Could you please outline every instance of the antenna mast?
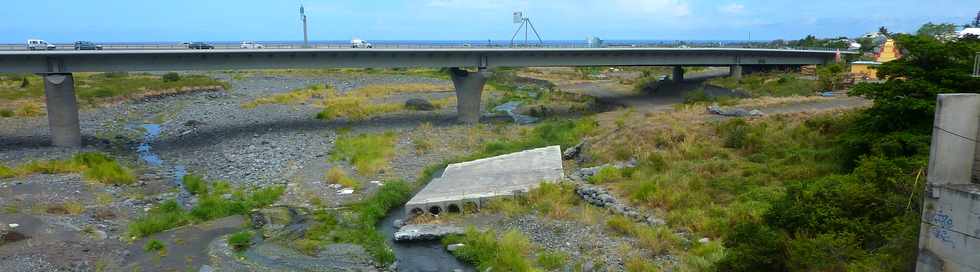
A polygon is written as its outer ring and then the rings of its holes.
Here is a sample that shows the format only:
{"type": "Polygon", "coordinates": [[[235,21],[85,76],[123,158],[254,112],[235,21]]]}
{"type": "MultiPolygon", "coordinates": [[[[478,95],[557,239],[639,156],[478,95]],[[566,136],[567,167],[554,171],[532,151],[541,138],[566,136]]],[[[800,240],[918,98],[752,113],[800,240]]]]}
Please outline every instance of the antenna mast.
{"type": "Polygon", "coordinates": [[[303,5],[301,4],[300,10],[300,14],[301,20],[303,24],[303,33],[304,39],[303,48],[309,48],[308,32],[307,23],[307,17],[305,13],[305,9],[303,5]]]}
{"type": "Polygon", "coordinates": [[[520,24],[519,28],[515,32],[512,37],[511,42],[511,47],[515,46],[515,40],[520,33],[523,28],[525,37],[523,46],[529,46],[529,31],[533,31],[539,41],[539,45],[543,45],[543,41],[541,37],[533,25],[528,17],[524,16],[524,12],[514,12],[514,24],[520,24]]]}

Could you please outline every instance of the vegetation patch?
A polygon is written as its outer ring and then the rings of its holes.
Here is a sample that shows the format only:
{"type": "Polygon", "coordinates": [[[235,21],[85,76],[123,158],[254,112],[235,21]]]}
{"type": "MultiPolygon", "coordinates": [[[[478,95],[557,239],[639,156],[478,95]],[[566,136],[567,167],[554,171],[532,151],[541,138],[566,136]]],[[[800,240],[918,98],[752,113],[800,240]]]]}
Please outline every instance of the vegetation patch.
{"type": "Polygon", "coordinates": [[[491,230],[482,232],[471,227],[467,229],[465,234],[448,236],[442,240],[445,245],[454,244],[462,244],[466,245],[451,253],[458,258],[477,267],[478,271],[533,271],[535,265],[529,258],[533,250],[532,244],[527,236],[516,230],[506,231],[499,240],[495,231],[491,230]]]}
{"type": "MultiPolygon", "coordinates": [[[[202,89],[226,89],[230,87],[228,84],[203,75],[179,75],[175,78],[167,74],[161,76],[144,73],[139,74],[119,73],[75,73],[74,77],[77,95],[80,102],[93,106],[117,101],[121,98],[137,98],[143,96],[179,92],[202,89]]],[[[0,74],[0,99],[8,101],[14,101],[25,106],[17,110],[16,116],[34,116],[42,114],[40,104],[43,104],[44,90],[43,78],[35,75],[0,74]]]]}
{"type": "Polygon", "coordinates": [[[338,167],[333,167],[329,170],[328,170],[325,176],[327,182],[331,184],[337,184],[343,186],[344,188],[359,189],[362,187],[360,182],[348,176],[348,174],[342,169],[338,167]]]}
{"type": "Polygon", "coordinates": [[[241,108],[249,109],[253,109],[259,106],[272,104],[283,105],[292,105],[304,103],[312,99],[326,97],[328,93],[332,91],[333,87],[320,84],[316,84],[303,88],[297,89],[284,93],[271,95],[264,97],[258,98],[249,102],[242,104],[241,108]]]}
{"type": "Polygon", "coordinates": [[[813,95],[817,92],[822,90],[820,81],[801,79],[795,75],[788,73],[773,72],[771,73],[757,73],[744,75],[741,80],[731,77],[722,77],[709,80],[707,84],[710,84],[729,89],[735,89],[743,91],[754,97],[773,96],[777,97],[792,96],[808,96],[813,95]]]}
{"type": "Polygon", "coordinates": [[[132,169],[121,165],[114,159],[102,153],[90,152],[76,154],[71,160],[61,160],[33,161],[14,167],[0,166],[0,178],[8,177],[22,177],[34,174],[49,174],[82,173],[85,178],[89,180],[105,184],[120,185],[132,184],[136,179],[132,169]]]}
{"type": "MultiPolygon", "coordinates": [[[[244,215],[254,209],[266,207],[276,202],[285,191],[285,187],[279,186],[250,190],[234,189],[226,182],[211,182],[206,190],[197,190],[199,200],[196,206],[187,211],[181,208],[177,202],[173,200],[166,201],[150,210],[145,215],[129,224],[129,234],[136,239],[188,224],[207,221],[233,215],[244,215]]],[[[189,180],[196,180],[195,176],[189,175],[185,177],[184,184],[189,180]]]]}
{"type": "Polygon", "coordinates": [[[252,241],[253,233],[246,230],[244,231],[237,232],[229,236],[227,241],[229,247],[236,251],[243,251],[247,249],[252,246],[252,241]]]}
{"type": "Polygon", "coordinates": [[[362,175],[368,176],[376,174],[381,170],[388,167],[389,161],[393,158],[395,144],[399,136],[393,132],[387,132],[380,134],[368,134],[354,135],[344,134],[338,137],[333,150],[330,155],[332,160],[337,161],[347,161],[351,163],[358,172],[362,175]]]}

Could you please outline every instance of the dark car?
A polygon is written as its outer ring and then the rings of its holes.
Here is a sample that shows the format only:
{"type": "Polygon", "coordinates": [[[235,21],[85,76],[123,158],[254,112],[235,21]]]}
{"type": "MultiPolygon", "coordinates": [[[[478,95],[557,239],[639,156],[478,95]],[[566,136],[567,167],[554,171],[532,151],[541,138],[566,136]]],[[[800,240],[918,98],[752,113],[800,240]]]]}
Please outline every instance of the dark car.
{"type": "Polygon", "coordinates": [[[103,48],[101,45],[97,45],[94,43],[87,41],[76,41],[74,44],[74,50],[102,50],[103,48]]]}
{"type": "Polygon", "coordinates": [[[191,49],[214,49],[214,46],[210,44],[203,42],[195,42],[188,44],[188,48],[191,49]]]}

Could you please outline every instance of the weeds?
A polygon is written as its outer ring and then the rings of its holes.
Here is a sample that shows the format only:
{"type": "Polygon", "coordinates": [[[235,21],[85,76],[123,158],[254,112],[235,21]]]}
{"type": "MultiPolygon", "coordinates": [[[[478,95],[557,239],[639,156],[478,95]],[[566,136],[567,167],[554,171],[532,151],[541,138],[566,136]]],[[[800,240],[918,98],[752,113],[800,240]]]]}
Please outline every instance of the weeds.
{"type": "Polygon", "coordinates": [[[335,161],[349,161],[361,175],[369,176],[376,174],[381,170],[388,167],[388,163],[394,155],[394,146],[398,135],[392,132],[388,132],[381,134],[363,134],[355,136],[347,135],[341,135],[337,140],[334,149],[331,154],[331,159],[335,161]]]}
{"type": "Polygon", "coordinates": [[[238,214],[243,215],[254,209],[265,207],[275,203],[284,192],[285,188],[281,186],[270,187],[248,191],[239,189],[234,191],[226,182],[212,182],[210,188],[206,189],[207,194],[199,194],[199,203],[189,211],[183,210],[176,201],[172,200],[164,202],[158,206],[153,208],[146,214],[129,225],[129,232],[132,237],[137,238],[143,237],[177,227],[196,222],[202,222],[238,214]],[[226,197],[227,193],[231,197],[226,197]]]}
{"type": "Polygon", "coordinates": [[[246,231],[241,231],[233,234],[229,236],[228,241],[227,240],[229,246],[236,251],[243,251],[248,248],[252,245],[252,241],[253,233],[250,231],[244,230],[246,231]]]}
{"type": "Polygon", "coordinates": [[[16,167],[12,168],[5,166],[0,166],[0,178],[20,176],[21,177],[39,173],[45,174],[83,173],[83,176],[87,179],[105,184],[122,185],[130,184],[135,182],[136,178],[132,170],[119,164],[117,161],[101,153],[88,152],[77,154],[70,160],[32,161],[16,167]]]}
{"type": "Polygon", "coordinates": [[[326,181],[331,184],[337,184],[342,186],[345,188],[350,188],[356,190],[360,189],[362,187],[360,182],[348,176],[348,175],[345,171],[338,167],[333,167],[325,174],[326,181]]]}
{"type": "Polygon", "coordinates": [[[481,232],[472,227],[467,229],[465,234],[449,236],[443,239],[444,244],[455,244],[459,243],[467,245],[451,253],[465,262],[475,265],[481,271],[489,270],[498,271],[531,271],[533,265],[527,258],[532,249],[529,239],[518,231],[509,231],[503,234],[500,240],[498,241],[496,232],[492,231],[481,232]]]}
{"type": "Polygon", "coordinates": [[[290,105],[304,103],[312,99],[326,97],[334,88],[320,84],[316,84],[303,88],[293,90],[285,93],[272,95],[256,99],[252,101],[242,104],[241,108],[249,109],[253,109],[261,105],[277,104],[282,105],[290,105]]]}
{"type": "Polygon", "coordinates": [[[568,255],[564,253],[556,251],[547,251],[545,252],[541,252],[537,254],[537,259],[536,261],[537,265],[549,271],[559,271],[564,265],[568,260],[568,255]]]}
{"type": "Polygon", "coordinates": [[[161,255],[165,255],[166,250],[166,246],[162,241],[155,239],[150,239],[144,246],[144,251],[147,252],[156,252],[161,255]]]}
{"type": "Polygon", "coordinates": [[[193,195],[208,195],[208,185],[206,181],[201,176],[188,174],[182,178],[182,182],[186,190],[193,195]]]}

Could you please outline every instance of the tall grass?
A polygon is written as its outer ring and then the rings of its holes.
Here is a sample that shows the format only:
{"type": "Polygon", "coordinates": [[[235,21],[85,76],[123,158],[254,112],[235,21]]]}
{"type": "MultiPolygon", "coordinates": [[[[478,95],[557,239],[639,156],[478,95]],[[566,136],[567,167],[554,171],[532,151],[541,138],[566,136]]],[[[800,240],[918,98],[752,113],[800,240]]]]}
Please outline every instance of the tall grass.
{"type": "Polygon", "coordinates": [[[498,241],[497,233],[491,230],[482,232],[471,227],[466,230],[465,234],[449,236],[443,240],[443,244],[455,244],[460,243],[466,245],[451,253],[458,258],[466,262],[474,265],[481,271],[533,271],[533,264],[528,258],[533,249],[528,237],[516,230],[505,232],[498,241]]]}
{"type": "Polygon", "coordinates": [[[356,190],[361,188],[361,183],[354,179],[348,176],[346,172],[340,168],[335,166],[328,170],[325,176],[326,181],[331,184],[337,184],[347,188],[355,189],[356,190]]]}
{"type": "Polygon", "coordinates": [[[285,93],[271,95],[255,99],[245,103],[240,107],[247,109],[253,109],[259,106],[273,104],[286,105],[301,104],[317,97],[325,97],[334,89],[330,86],[326,86],[321,84],[316,84],[303,88],[295,89],[285,93]]]}
{"type": "Polygon", "coordinates": [[[740,80],[730,77],[715,78],[708,81],[711,84],[730,89],[738,89],[749,93],[752,97],[773,96],[779,97],[788,96],[806,96],[815,94],[820,88],[820,83],[815,80],[811,80],[801,79],[792,74],[786,73],[777,73],[761,73],[751,74],[744,76],[740,80]]]}
{"type": "MultiPolygon", "coordinates": [[[[185,75],[171,81],[164,81],[161,76],[146,74],[138,74],[119,76],[113,73],[75,73],[74,75],[77,97],[83,102],[91,104],[113,100],[114,98],[166,91],[180,91],[185,89],[206,88],[218,87],[226,89],[230,87],[227,83],[219,81],[209,77],[200,75],[185,75]]],[[[43,83],[41,76],[27,75],[22,77],[29,82],[27,87],[21,88],[21,79],[11,80],[12,78],[0,78],[0,99],[9,100],[26,100],[38,101],[44,96],[43,83]]]]}
{"type": "Polygon", "coordinates": [[[394,146],[397,139],[398,135],[392,132],[388,132],[380,134],[342,135],[337,139],[334,149],[330,155],[332,160],[337,161],[349,161],[359,173],[366,176],[374,175],[381,170],[388,167],[389,162],[394,155],[394,146]]]}

